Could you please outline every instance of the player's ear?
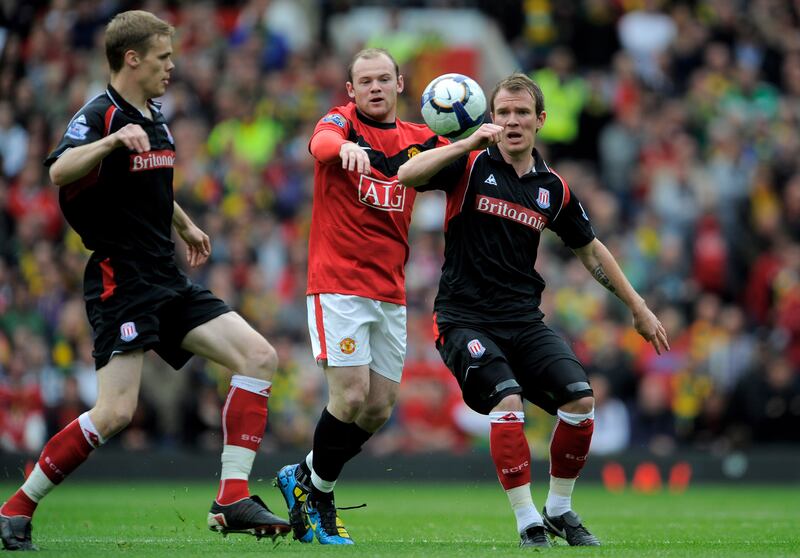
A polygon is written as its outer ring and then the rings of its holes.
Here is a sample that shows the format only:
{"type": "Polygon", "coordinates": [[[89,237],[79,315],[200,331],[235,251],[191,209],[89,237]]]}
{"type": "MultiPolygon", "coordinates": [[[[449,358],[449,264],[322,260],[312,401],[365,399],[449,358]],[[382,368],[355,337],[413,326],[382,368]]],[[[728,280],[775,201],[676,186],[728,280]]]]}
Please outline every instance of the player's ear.
{"type": "Polygon", "coordinates": [[[397,91],[398,93],[402,93],[404,89],[404,80],[402,75],[398,75],[397,82],[397,91]]]}
{"type": "Polygon", "coordinates": [[[543,126],[544,126],[546,118],[546,112],[542,110],[537,117],[536,132],[540,131],[543,126]]]}
{"type": "Polygon", "coordinates": [[[352,82],[348,81],[346,83],[346,88],[348,96],[352,99],[356,98],[355,97],[355,93],[354,88],[352,82]]]}
{"type": "Polygon", "coordinates": [[[130,49],[125,52],[124,56],[124,60],[125,64],[134,68],[138,67],[140,63],[141,59],[139,53],[132,49],[130,49]]]}

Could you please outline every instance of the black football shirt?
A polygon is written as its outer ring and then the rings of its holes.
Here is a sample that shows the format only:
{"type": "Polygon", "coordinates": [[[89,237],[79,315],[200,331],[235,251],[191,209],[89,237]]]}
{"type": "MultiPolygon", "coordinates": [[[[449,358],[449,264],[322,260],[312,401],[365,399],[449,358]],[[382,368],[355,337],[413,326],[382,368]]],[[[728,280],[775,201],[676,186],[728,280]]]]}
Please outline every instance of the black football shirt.
{"type": "Polygon", "coordinates": [[[539,307],[545,282],[535,268],[541,234],[546,227],[555,232],[569,248],[581,248],[595,238],[589,219],[578,199],[561,177],[547,165],[534,148],[534,165],[532,171],[519,178],[513,167],[504,161],[498,148],[494,146],[485,150],[472,152],[445,168],[420,190],[443,189],[447,194],[445,225],[445,260],[434,307],[437,325],[477,325],[532,322],[543,318],[539,307]]]}
{"type": "Polygon", "coordinates": [[[140,125],[149,136],[150,152],[136,153],[123,146],[114,150],[84,177],[59,189],[59,203],[66,220],[80,236],[86,247],[103,255],[155,259],[174,257],[174,244],[171,238],[174,194],[172,186],[175,149],[173,138],[157,103],[150,102],[152,120],[144,116],[109,85],[106,91],[89,101],[72,119],[58,146],[45,160],[45,165],[50,166],[68,149],[92,143],[131,123],[140,125]]]}

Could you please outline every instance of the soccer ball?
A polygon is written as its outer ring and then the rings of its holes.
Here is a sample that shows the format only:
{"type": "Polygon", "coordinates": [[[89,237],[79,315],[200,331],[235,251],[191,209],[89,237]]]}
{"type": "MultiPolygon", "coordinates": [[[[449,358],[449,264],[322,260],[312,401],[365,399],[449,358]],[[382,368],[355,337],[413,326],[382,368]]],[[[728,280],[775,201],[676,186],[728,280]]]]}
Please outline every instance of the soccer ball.
{"type": "Polygon", "coordinates": [[[466,76],[454,73],[439,76],[430,82],[424,90],[421,101],[421,111],[423,119],[429,128],[438,135],[457,140],[468,136],[478,128],[483,121],[487,106],[484,93],[476,81],[466,76]]]}

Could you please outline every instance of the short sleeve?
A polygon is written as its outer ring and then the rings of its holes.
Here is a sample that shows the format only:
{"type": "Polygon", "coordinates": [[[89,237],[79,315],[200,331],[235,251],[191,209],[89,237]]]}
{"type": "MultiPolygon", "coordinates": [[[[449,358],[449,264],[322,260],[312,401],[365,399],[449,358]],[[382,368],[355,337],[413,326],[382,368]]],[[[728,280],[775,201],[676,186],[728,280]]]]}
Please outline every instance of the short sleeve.
{"type": "Polygon", "coordinates": [[[97,111],[89,107],[83,107],[71,120],[65,132],[56,148],[48,156],[44,162],[45,166],[50,166],[68,149],[92,143],[103,138],[106,134],[104,116],[97,111]]]}
{"type": "Polygon", "coordinates": [[[324,130],[328,130],[333,131],[340,135],[346,139],[350,131],[351,126],[349,120],[343,115],[337,111],[331,111],[320,119],[317,124],[311,137],[324,130]]]}
{"type": "Polygon", "coordinates": [[[452,191],[457,184],[461,181],[466,169],[468,159],[468,155],[463,155],[443,168],[430,179],[427,184],[416,188],[419,191],[424,191],[441,190],[447,192],[452,191]]]}
{"type": "Polygon", "coordinates": [[[565,205],[554,220],[549,224],[549,228],[555,232],[560,237],[567,247],[575,249],[585,246],[595,238],[595,235],[589,218],[578,198],[575,194],[569,191],[568,187],[564,183],[565,193],[565,205]]]}

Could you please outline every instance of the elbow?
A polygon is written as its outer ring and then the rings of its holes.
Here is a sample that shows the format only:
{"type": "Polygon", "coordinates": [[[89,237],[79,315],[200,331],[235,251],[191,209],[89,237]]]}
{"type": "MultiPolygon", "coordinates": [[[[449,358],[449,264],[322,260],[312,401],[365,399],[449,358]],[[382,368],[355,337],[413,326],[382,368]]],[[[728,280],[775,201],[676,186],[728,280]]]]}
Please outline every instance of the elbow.
{"type": "Polygon", "coordinates": [[[399,182],[406,186],[413,186],[409,181],[410,178],[406,169],[405,168],[405,163],[398,168],[397,177],[399,182]]]}
{"type": "Polygon", "coordinates": [[[60,171],[56,162],[49,168],[49,177],[53,184],[59,187],[63,186],[65,183],[65,179],[64,175],[60,171]]]}
{"type": "Polygon", "coordinates": [[[398,181],[402,184],[407,187],[415,188],[424,184],[420,180],[416,179],[406,166],[407,162],[399,167],[397,175],[398,181]]]}
{"type": "Polygon", "coordinates": [[[323,164],[327,164],[331,162],[331,158],[330,154],[322,153],[321,150],[312,144],[309,150],[309,152],[313,158],[323,164]]]}
{"type": "Polygon", "coordinates": [[[341,161],[341,159],[338,151],[328,151],[321,149],[315,150],[311,149],[310,153],[320,164],[327,165],[339,162],[341,161]]]}

